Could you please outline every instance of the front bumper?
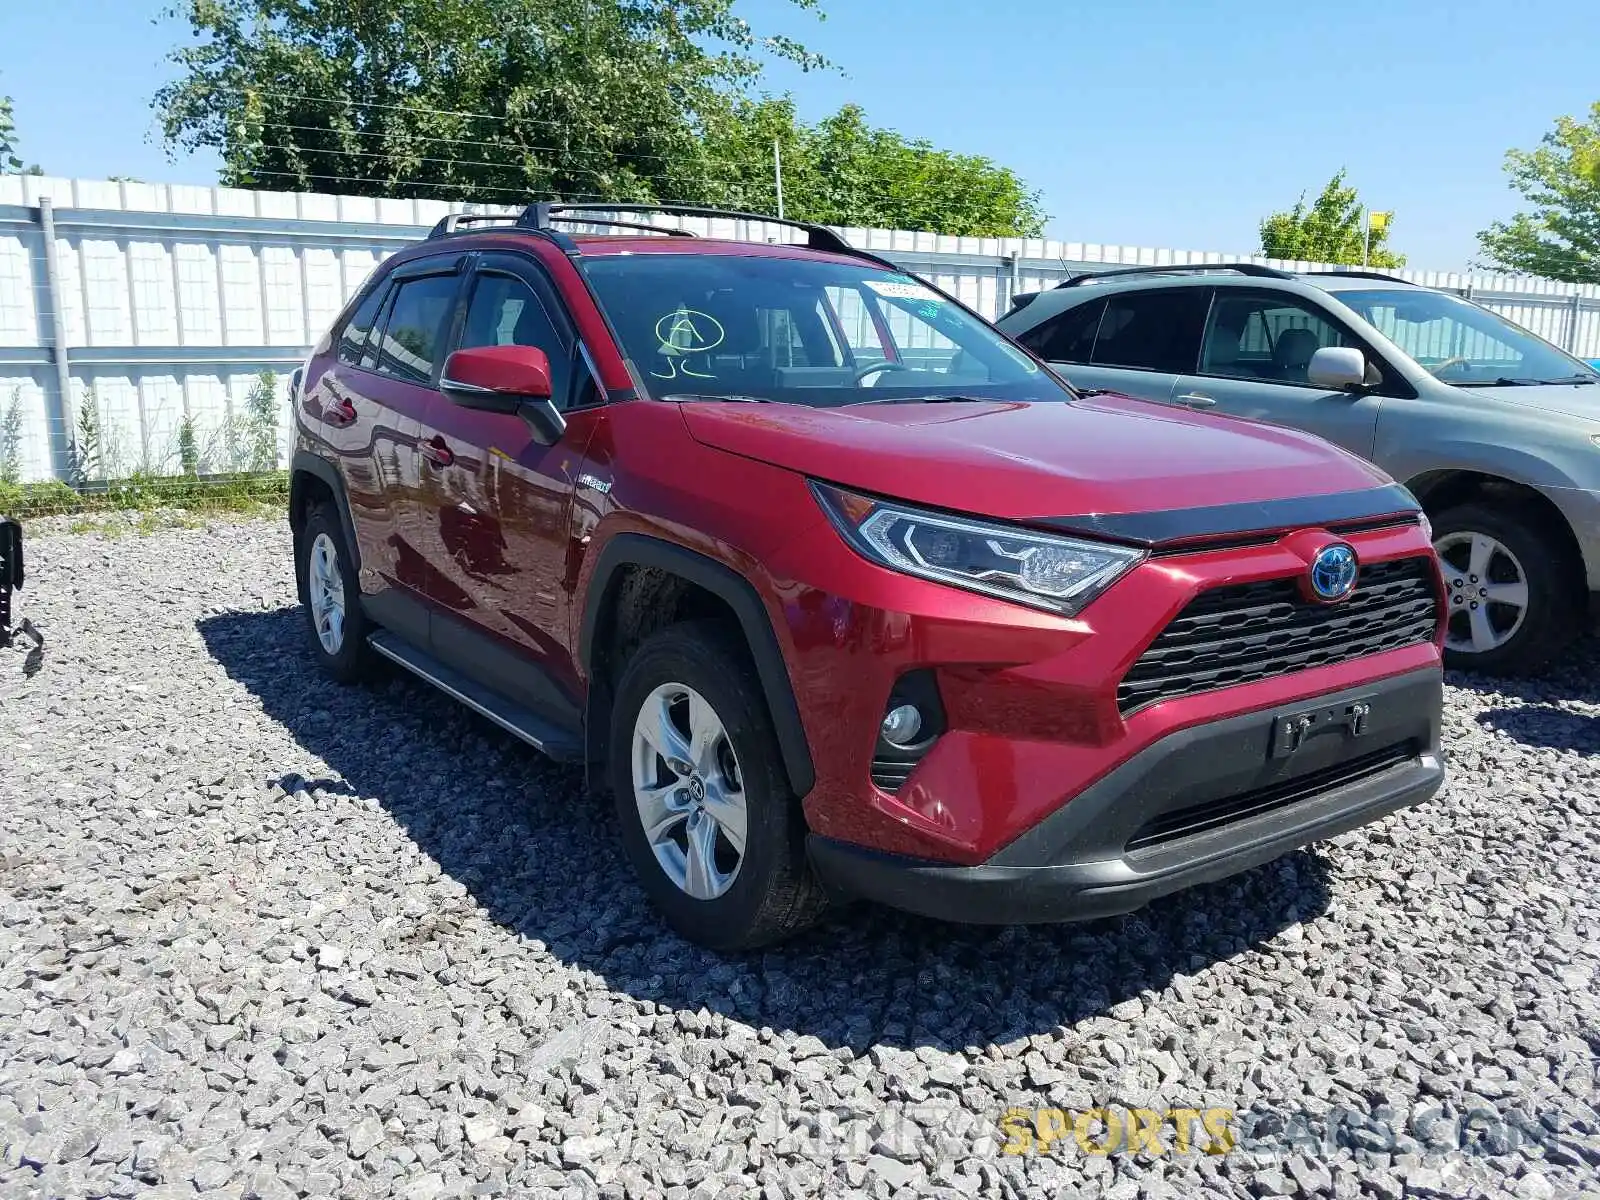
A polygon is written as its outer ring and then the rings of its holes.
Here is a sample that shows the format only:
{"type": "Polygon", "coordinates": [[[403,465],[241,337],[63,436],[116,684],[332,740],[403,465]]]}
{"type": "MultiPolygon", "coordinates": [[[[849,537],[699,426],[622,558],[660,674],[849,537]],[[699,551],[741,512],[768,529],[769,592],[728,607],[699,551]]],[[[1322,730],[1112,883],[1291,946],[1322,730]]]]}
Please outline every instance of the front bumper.
{"type": "Polygon", "coordinates": [[[962,866],[888,854],[813,834],[808,847],[817,874],[836,896],[865,898],[934,918],[992,924],[1081,920],[1132,911],[1162,895],[1249,869],[1313,841],[1337,835],[1433,796],[1445,779],[1440,749],[1442,678],[1434,667],[1282,706],[1183,729],[1156,741],[978,865],[962,866]],[[1282,721],[1314,713],[1324,720],[1297,748],[1283,753],[1282,721]],[[1368,710],[1359,736],[1339,718],[1360,704],[1368,710]]]}

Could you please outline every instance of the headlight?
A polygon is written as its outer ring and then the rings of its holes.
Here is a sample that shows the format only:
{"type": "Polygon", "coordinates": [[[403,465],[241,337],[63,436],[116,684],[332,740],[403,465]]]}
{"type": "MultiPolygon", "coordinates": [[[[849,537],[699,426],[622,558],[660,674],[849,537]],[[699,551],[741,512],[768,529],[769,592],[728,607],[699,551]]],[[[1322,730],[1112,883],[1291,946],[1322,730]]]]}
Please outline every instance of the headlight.
{"type": "Polygon", "coordinates": [[[905,573],[1062,614],[1075,615],[1145,556],[1142,551],[1115,545],[1084,541],[882,501],[813,481],[811,487],[828,516],[853,548],[874,563],[905,573]]]}

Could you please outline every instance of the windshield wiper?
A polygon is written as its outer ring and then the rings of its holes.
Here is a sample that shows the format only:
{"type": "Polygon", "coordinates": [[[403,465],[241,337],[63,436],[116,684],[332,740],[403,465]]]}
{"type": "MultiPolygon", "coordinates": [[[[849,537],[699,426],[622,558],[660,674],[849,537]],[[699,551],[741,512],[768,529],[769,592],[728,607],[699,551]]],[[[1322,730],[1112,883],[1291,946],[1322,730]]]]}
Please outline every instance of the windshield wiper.
{"type": "Polygon", "coordinates": [[[732,402],[763,403],[771,403],[770,398],[743,394],[687,393],[674,393],[661,396],[661,400],[667,402],[720,401],[732,402]]]}
{"type": "Polygon", "coordinates": [[[1540,382],[1548,384],[1576,385],[1576,386],[1600,384],[1600,376],[1580,373],[1561,378],[1547,379],[1540,382]]]}
{"type": "Polygon", "coordinates": [[[891,396],[850,402],[846,407],[881,404],[912,403],[1006,403],[1002,399],[995,397],[961,394],[927,394],[907,396],[891,396]]]}
{"type": "Polygon", "coordinates": [[[1491,380],[1474,380],[1454,382],[1453,386],[1467,388],[1507,387],[1514,386],[1536,386],[1546,382],[1536,378],[1502,377],[1491,380]]]}

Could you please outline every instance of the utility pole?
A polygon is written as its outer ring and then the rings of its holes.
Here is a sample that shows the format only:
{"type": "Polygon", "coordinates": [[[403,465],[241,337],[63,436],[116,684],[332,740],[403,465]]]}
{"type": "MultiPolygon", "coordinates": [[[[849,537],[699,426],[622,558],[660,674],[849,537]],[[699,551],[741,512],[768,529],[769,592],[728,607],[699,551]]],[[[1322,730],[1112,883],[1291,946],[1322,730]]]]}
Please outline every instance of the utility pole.
{"type": "Polygon", "coordinates": [[[779,139],[774,136],[773,145],[777,214],[780,220],[785,216],[781,160],[781,148],[779,139]]]}
{"type": "Polygon", "coordinates": [[[1369,265],[1371,238],[1371,211],[1369,207],[1363,209],[1363,223],[1364,229],[1362,266],[1366,269],[1369,265]]]}

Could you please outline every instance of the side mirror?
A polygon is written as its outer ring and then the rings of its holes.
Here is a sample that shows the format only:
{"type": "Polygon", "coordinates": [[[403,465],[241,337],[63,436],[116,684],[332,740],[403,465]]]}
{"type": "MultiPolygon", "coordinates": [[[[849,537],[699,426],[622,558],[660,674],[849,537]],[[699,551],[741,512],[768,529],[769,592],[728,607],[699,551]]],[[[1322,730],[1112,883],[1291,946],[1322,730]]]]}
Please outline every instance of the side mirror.
{"type": "Polygon", "coordinates": [[[446,362],[440,384],[441,391],[452,402],[468,409],[519,415],[539,442],[550,446],[563,434],[566,422],[552,401],[553,391],[547,354],[537,347],[510,345],[466,348],[452,353],[446,362]]]}
{"type": "Polygon", "coordinates": [[[1312,386],[1341,391],[1354,390],[1366,386],[1368,382],[1368,367],[1362,351],[1353,347],[1322,347],[1315,351],[1307,367],[1307,380],[1312,386]]]}

